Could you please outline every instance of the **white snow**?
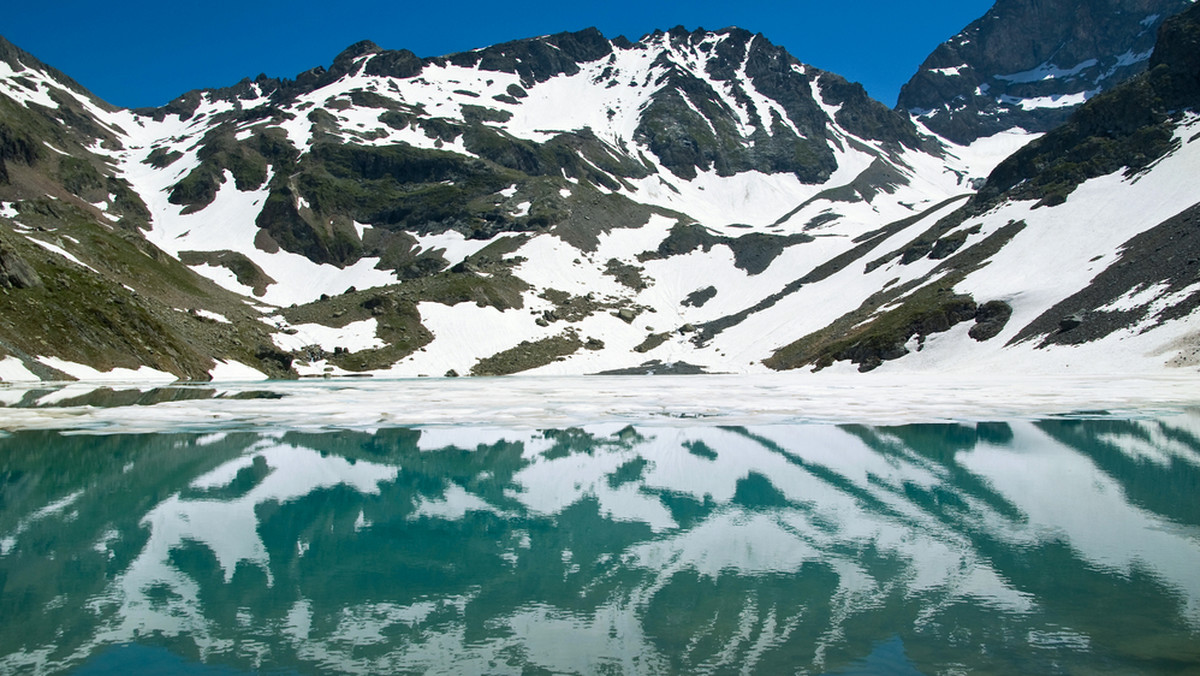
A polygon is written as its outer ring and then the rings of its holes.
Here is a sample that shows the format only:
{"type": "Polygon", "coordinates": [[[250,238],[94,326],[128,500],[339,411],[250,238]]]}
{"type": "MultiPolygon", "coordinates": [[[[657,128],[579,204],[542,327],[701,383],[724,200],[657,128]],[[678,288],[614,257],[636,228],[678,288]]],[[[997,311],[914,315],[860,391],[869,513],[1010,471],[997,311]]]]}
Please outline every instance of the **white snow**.
{"type": "Polygon", "coordinates": [[[1088,59],[1068,68],[1062,68],[1050,62],[1046,62],[1032,69],[1021,72],[1003,75],[995,75],[994,78],[1014,83],[1030,83],[1053,79],[1067,79],[1081,72],[1098,64],[1098,59],[1088,59]]]}
{"type": "Polygon", "coordinates": [[[34,381],[41,380],[27,368],[22,360],[13,356],[6,356],[0,362],[0,381],[7,382],[34,381]]]}
{"type": "Polygon", "coordinates": [[[260,371],[235,360],[225,361],[217,360],[215,366],[208,371],[212,381],[232,381],[237,382],[267,380],[267,376],[260,371]]]}
{"type": "Polygon", "coordinates": [[[1060,108],[1080,105],[1098,93],[1099,89],[1068,94],[1037,97],[1017,97],[1005,95],[999,98],[1000,102],[1018,106],[1025,110],[1032,110],[1046,108],[1060,108]]]}
{"type": "Polygon", "coordinates": [[[501,238],[509,235],[502,234],[488,240],[467,239],[465,235],[453,230],[449,230],[443,233],[426,235],[415,233],[410,233],[418,242],[421,249],[425,251],[441,250],[441,255],[447,262],[448,266],[454,266],[501,238]]]}
{"type": "Polygon", "coordinates": [[[928,72],[949,77],[952,76],[960,76],[963,69],[969,67],[964,64],[959,66],[943,68],[937,68],[929,69],[928,72]]]}
{"type": "Polygon", "coordinates": [[[177,380],[176,376],[170,373],[153,369],[144,365],[137,369],[115,368],[109,371],[103,372],[86,365],[76,363],[54,357],[42,356],[36,360],[81,381],[96,382],[102,381],[107,382],[171,382],[177,380]]]}
{"type": "MultiPolygon", "coordinates": [[[[378,258],[364,258],[345,268],[314,263],[304,256],[284,251],[269,254],[254,245],[259,229],[255,222],[269,191],[270,176],[260,189],[245,192],[237,190],[232,174],[226,170],[224,180],[212,204],[197,213],[182,214],[182,208],[169,203],[160,175],[150,171],[128,176],[144,195],[150,194],[148,202],[155,214],[154,227],[146,236],[156,245],[175,256],[181,251],[218,251],[231,249],[243,253],[277,283],[269,285],[261,300],[280,306],[313,301],[323,294],[333,295],[341,293],[350,286],[366,289],[395,283],[396,277],[391,272],[376,269],[378,258]]],[[[251,296],[252,290],[238,282],[230,270],[220,266],[199,265],[192,268],[228,289],[251,296]]]]}
{"type": "Polygon", "coordinates": [[[26,236],[29,241],[45,249],[63,257],[75,264],[98,274],[97,270],[78,259],[77,257],[60,246],[45,241],[33,236],[26,236]]]}
{"type": "Polygon", "coordinates": [[[215,312],[199,309],[194,312],[200,316],[224,324],[232,324],[224,315],[215,312]]]}
{"type": "Polygon", "coordinates": [[[526,310],[514,310],[503,312],[493,307],[480,307],[472,303],[463,303],[453,306],[424,302],[417,305],[422,324],[435,336],[434,342],[399,362],[390,369],[384,371],[379,375],[402,376],[422,375],[441,376],[452,369],[465,376],[479,360],[515,346],[522,341],[540,337],[542,330],[534,324],[535,318],[526,310]]]}
{"type": "Polygon", "coordinates": [[[280,332],[272,334],[272,339],[281,349],[289,351],[297,350],[310,345],[318,345],[323,349],[330,352],[339,347],[354,352],[382,347],[386,344],[376,336],[378,322],[374,317],[364,320],[350,323],[341,328],[331,327],[313,323],[295,325],[291,327],[297,332],[293,334],[280,332]]]}

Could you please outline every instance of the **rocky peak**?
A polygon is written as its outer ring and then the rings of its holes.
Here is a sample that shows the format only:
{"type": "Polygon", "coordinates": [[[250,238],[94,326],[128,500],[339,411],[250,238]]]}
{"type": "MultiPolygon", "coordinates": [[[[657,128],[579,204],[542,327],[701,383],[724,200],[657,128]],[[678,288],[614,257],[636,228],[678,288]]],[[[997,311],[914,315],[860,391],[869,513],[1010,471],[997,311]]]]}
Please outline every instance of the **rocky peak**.
{"type": "Polygon", "coordinates": [[[518,74],[526,87],[561,74],[573,75],[579,72],[579,64],[598,60],[612,54],[612,44],[595,27],[576,32],[564,32],[537,38],[513,41],[485,48],[427,60],[427,63],[445,64],[518,74]]]}
{"type": "Polygon", "coordinates": [[[80,95],[91,99],[94,104],[106,109],[111,109],[110,105],[97,98],[75,80],[55,68],[44,63],[32,55],[0,36],[0,60],[8,64],[14,71],[19,72],[27,68],[32,70],[39,71],[62,86],[80,95]]]}
{"type": "Polygon", "coordinates": [[[1062,123],[1080,103],[1145,70],[1154,45],[1157,30],[1165,19],[1191,6],[1190,0],[999,0],[986,15],[934,50],[911,80],[901,90],[898,107],[920,118],[933,132],[960,144],[1016,127],[1042,133],[1062,123]]]}

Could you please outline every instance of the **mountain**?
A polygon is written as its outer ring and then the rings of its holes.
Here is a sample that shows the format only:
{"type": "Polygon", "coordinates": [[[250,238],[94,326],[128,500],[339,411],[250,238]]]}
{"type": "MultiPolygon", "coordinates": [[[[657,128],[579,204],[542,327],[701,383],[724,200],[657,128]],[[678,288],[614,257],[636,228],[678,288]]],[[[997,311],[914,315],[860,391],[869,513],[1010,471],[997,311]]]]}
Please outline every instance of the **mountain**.
{"type": "Polygon", "coordinates": [[[1058,127],[1082,102],[1145,70],[1163,21],[1190,6],[1193,0],[999,0],[984,16],[935,49],[900,93],[898,107],[913,114],[934,133],[961,145],[1014,128],[1040,133],[1058,127]]]}
{"type": "Polygon", "coordinates": [[[540,37],[432,59],[357,42],[332,61],[289,80],[259,77],[228,88],[190,92],[158,109],[116,110],[7,42],[0,44],[0,280],[5,280],[0,315],[0,378],[125,376],[240,377],[255,374],[494,375],[512,373],[736,372],[845,365],[862,370],[1110,367],[1141,370],[1194,363],[1196,329],[1187,256],[1166,266],[1149,253],[1166,241],[1188,247],[1196,157],[1189,41],[1196,10],[1164,24],[1150,71],[1082,106],[1065,126],[1044,136],[1009,129],[1003,140],[938,136],[931,117],[888,108],[839,76],[806,65],[763,37],[739,29],[654,32],[635,42],[590,30],[540,37]]]}
{"type": "Polygon", "coordinates": [[[1083,366],[1092,370],[1122,371],[1134,360],[1188,367],[1200,366],[1200,333],[1196,326],[1196,310],[1200,305],[1200,195],[1195,188],[1200,158],[1200,5],[1164,23],[1147,72],[1083,104],[1064,124],[1003,160],[968,203],[924,232],[868,264],[867,269],[883,269],[903,282],[868,298],[862,306],[817,331],[777,351],[767,363],[777,369],[847,360],[867,370],[890,360],[925,351],[908,366],[950,369],[983,363],[1002,369],[1022,364],[1026,373],[1083,366]],[[900,272],[916,264],[919,272],[900,272]]]}

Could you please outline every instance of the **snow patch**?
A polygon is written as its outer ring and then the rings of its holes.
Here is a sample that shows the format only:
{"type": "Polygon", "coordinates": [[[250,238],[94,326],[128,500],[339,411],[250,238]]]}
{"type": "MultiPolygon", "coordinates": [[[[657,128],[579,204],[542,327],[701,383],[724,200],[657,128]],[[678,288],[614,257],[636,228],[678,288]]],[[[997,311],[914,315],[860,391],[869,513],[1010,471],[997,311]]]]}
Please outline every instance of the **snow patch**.
{"type": "Polygon", "coordinates": [[[230,381],[234,382],[267,380],[268,376],[260,371],[235,360],[224,361],[216,359],[216,365],[208,371],[212,381],[230,381]]]}
{"type": "Polygon", "coordinates": [[[928,72],[949,77],[956,76],[960,76],[962,70],[970,67],[964,64],[964,65],[946,68],[939,68],[929,69],[928,72]]]}
{"type": "Polygon", "coordinates": [[[331,352],[338,348],[343,348],[351,352],[355,352],[383,347],[385,343],[376,336],[378,322],[375,317],[356,322],[352,322],[341,328],[331,327],[313,323],[295,325],[290,328],[296,333],[284,332],[272,334],[272,339],[279,348],[286,351],[296,351],[311,345],[318,345],[324,350],[331,352]]]}
{"type": "Polygon", "coordinates": [[[1029,83],[1055,79],[1064,79],[1077,75],[1087,69],[1095,66],[1099,63],[1097,59],[1088,59],[1070,68],[1062,68],[1050,62],[1046,62],[1032,69],[1026,71],[1003,75],[993,75],[995,79],[1002,80],[1012,83],[1029,83]]]}
{"type": "Polygon", "coordinates": [[[9,382],[40,381],[40,378],[29,371],[25,364],[21,359],[12,356],[8,356],[0,361],[0,381],[9,382]]]}
{"type": "Polygon", "coordinates": [[[95,273],[100,273],[94,268],[80,260],[75,256],[61,247],[44,241],[35,237],[27,236],[29,241],[47,250],[57,254],[78,265],[95,273]]]}
{"type": "Polygon", "coordinates": [[[441,250],[441,255],[447,262],[449,266],[454,266],[493,243],[501,237],[510,236],[506,233],[486,240],[476,239],[469,239],[459,231],[448,230],[443,233],[427,235],[415,233],[407,233],[414,237],[422,250],[430,252],[441,250]]]}
{"type": "Polygon", "coordinates": [[[224,324],[231,324],[232,322],[225,317],[225,316],[215,312],[201,309],[198,309],[194,311],[196,315],[224,324]]]}
{"type": "Polygon", "coordinates": [[[1003,94],[999,99],[1003,103],[1018,106],[1025,110],[1030,110],[1071,107],[1081,105],[1100,91],[1098,90],[1092,90],[1069,94],[1034,97],[1016,97],[1003,94]]]}
{"type": "Polygon", "coordinates": [[[112,382],[128,381],[133,382],[172,382],[179,379],[173,374],[155,369],[144,365],[137,369],[115,368],[109,371],[103,372],[89,366],[54,357],[41,356],[36,359],[45,365],[63,372],[72,377],[81,381],[112,382]]]}

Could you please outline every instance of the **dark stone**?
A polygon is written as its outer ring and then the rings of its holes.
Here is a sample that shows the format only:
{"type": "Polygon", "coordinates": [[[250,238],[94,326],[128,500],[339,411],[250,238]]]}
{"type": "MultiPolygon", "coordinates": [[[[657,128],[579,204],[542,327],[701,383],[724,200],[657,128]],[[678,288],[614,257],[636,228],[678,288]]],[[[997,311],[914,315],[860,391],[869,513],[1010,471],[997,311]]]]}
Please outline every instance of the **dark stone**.
{"type": "Polygon", "coordinates": [[[709,286],[702,289],[697,290],[689,294],[680,304],[684,306],[697,307],[701,307],[714,297],[717,293],[717,289],[713,286],[709,286]]]}
{"type": "Polygon", "coordinates": [[[365,73],[369,75],[402,78],[408,78],[413,77],[420,73],[424,64],[415,54],[407,50],[392,51],[388,50],[377,54],[366,62],[365,73]]]}
{"type": "Polygon", "coordinates": [[[268,364],[284,371],[290,371],[294,359],[293,355],[282,351],[276,347],[269,345],[262,345],[256,350],[255,355],[258,360],[264,364],[268,364]]]}
{"type": "Polygon", "coordinates": [[[979,306],[975,315],[976,324],[970,328],[968,335],[975,340],[982,342],[991,339],[1000,333],[1006,325],[1012,313],[1012,307],[1002,301],[990,301],[979,306]]]}
{"type": "Polygon", "coordinates": [[[572,75],[579,72],[579,64],[598,60],[612,53],[612,46],[596,28],[590,28],[577,32],[566,32],[537,38],[512,41],[477,50],[455,54],[430,60],[434,62],[447,62],[455,65],[517,74],[526,85],[545,81],[557,75],[564,74],[572,75]]]}
{"type": "Polygon", "coordinates": [[[677,362],[665,363],[660,360],[652,360],[636,366],[599,372],[595,375],[697,375],[706,373],[703,367],[685,362],[677,362]]]}
{"type": "Polygon", "coordinates": [[[1082,315],[1075,313],[1062,318],[1059,323],[1059,330],[1062,332],[1070,331],[1082,325],[1084,321],[1082,315]]]}
{"type": "Polygon", "coordinates": [[[13,250],[0,246],[0,287],[22,289],[42,287],[44,283],[34,268],[30,265],[13,250]]]}

